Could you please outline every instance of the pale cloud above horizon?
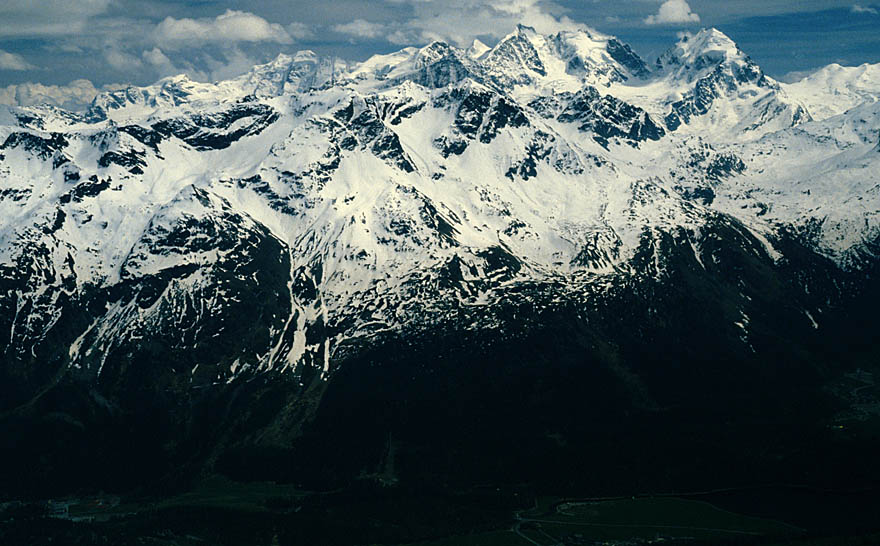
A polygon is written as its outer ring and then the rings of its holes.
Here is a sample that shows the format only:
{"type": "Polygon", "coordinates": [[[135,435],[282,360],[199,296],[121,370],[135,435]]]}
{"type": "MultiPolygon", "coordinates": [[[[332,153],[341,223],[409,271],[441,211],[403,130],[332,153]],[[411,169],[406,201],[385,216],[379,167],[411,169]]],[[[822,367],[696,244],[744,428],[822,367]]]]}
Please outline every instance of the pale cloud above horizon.
{"type": "Polygon", "coordinates": [[[424,44],[434,40],[444,40],[462,47],[470,46],[474,40],[482,37],[498,39],[510,33],[519,22],[536,28],[540,32],[548,33],[562,29],[583,28],[583,24],[575,22],[565,14],[565,9],[557,3],[546,0],[390,0],[409,15],[399,20],[381,23],[360,18],[344,23],[335,25],[330,29],[351,38],[370,40],[382,38],[393,44],[404,45],[424,44]]]}
{"type": "Polygon", "coordinates": [[[386,27],[380,24],[371,22],[363,19],[356,19],[348,23],[335,25],[331,28],[336,32],[357,38],[367,38],[369,39],[376,38],[386,33],[386,27]]]}
{"type": "Polygon", "coordinates": [[[21,71],[32,70],[37,69],[37,67],[29,63],[20,55],[1,50],[0,51],[0,70],[21,71]]]}
{"type": "Polygon", "coordinates": [[[282,44],[288,44],[294,41],[281,24],[270,23],[261,17],[248,12],[233,10],[229,10],[214,18],[193,19],[189,18],[176,19],[168,16],[155,28],[154,35],[156,43],[162,45],[168,49],[215,43],[230,44],[241,42],[276,42],[282,44]]]}
{"type": "Polygon", "coordinates": [[[84,30],[90,18],[105,13],[113,0],[4,0],[0,8],[0,19],[4,22],[0,27],[0,37],[18,37],[61,36],[75,34],[84,30]]]}
{"type": "Polygon", "coordinates": [[[863,6],[856,4],[851,7],[852,13],[864,13],[878,15],[880,12],[875,8],[863,6]]]}
{"type": "Polygon", "coordinates": [[[122,84],[108,85],[97,89],[90,80],[80,79],[63,86],[48,85],[48,86],[37,83],[27,83],[0,87],[0,104],[19,106],[29,106],[41,104],[46,104],[74,110],[84,109],[98,93],[102,91],[123,88],[122,84]]]}
{"type": "Polygon", "coordinates": [[[643,21],[649,25],[676,24],[683,24],[696,23],[700,21],[700,16],[694,13],[686,0],[667,0],[660,6],[657,14],[650,15],[643,21]]]}
{"type": "Polygon", "coordinates": [[[463,47],[471,45],[476,38],[487,37],[498,39],[510,33],[518,23],[524,23],[543,33],[548,33],[564,29],[582,28],[586,26],[572,20],[561,5],[552,1],[530,0],[396,0],[401,3],[411,4],[413,17],[405,22],[402,31],[422,42],[441,38],[463,47]]]}

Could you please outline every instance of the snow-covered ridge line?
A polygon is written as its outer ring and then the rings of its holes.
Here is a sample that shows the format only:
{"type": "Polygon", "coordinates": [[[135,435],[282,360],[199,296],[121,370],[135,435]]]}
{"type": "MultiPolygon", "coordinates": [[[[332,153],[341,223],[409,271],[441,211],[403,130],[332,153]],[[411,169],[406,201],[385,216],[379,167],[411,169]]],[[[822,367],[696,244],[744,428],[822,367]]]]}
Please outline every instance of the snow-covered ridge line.
{"type": "Polygon", "coordinates": [[[517,286],[556,282],[573,290],[588,283],[605,287],[615,278],[656,279],[664,275],[663,241],[678,241],[704,270],[715,262],[704,243],[720,229],[755,247],[748,249],[772,261],[785,259],[775,242],[789,236],[845,268],[857,268],[880,237],[879,153],[880,106],[870,88],[872,69],[830,71],[797,88],[773,81],[727,37],[711,28],[679,42],[651,68],[616,38],[589,31],[543,35],[521,25],[492,48],[477,44],[466,50],[438,42],[351,65],[305,52],[279,58],[233,80],[204,84],[179,76],[98,96],[83,116],[50,108],[0,109],[0,277],[5,287],[0,303],[10,310],[8,350],[25,359],[63,316],[80,313],[65,355],[83,369],[102,370],[106,355],[152,336],[165,336],[173,350],[209,352],[259,306],[258,327],[237,335],[243,344],[215,357],[213,381],[256,371],[317,369],[326,378],[347,344],[430,317],[491,307],[517,286]],[[842,93],[854,104],[839,112],[810,110],[826,88],[842,93]]]}

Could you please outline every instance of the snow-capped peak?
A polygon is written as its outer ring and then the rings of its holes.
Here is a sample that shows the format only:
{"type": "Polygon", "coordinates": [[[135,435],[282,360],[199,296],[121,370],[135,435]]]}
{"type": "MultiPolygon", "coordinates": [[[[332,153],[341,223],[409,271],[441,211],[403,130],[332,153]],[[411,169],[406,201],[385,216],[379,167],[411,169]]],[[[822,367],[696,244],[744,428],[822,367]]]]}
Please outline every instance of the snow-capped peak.
{"type": "Polygon", "coordinates": [[[684,35],[679,42],[679,46],[692,52],[717,51],[724,51],[729,54],[740,54],[741,52],[735,42],[728,36],[716,28],[703,28],[691,37],[684,35]]]}
{"type": "Polygon", "coordinates": [[[531,26],[522,23],[518,23],[515,28],[505,39],[508,39],[514,36],[518,36],[522,37],[526,39],[531,39],[540,35],[535,28],[531,26]]]}
{"type": "Polygon", "coordinates": [[[647,65],[629,46],[612,37],[590,29],[583,29],[572,31],[562,31],[551,37],[555,55],[566,63],[566,71],[571,74],[582,75],[588,78],[598,73],[605,73],[608,82],[592,82],[602,84],[625,81],[631,77],[642,78],[650,74],[647,65]]]}
{"type": "Polygon", "coordinates": [[[880,100],[880,64],[865,64],[854,67],[846,67],[833,63],[792,84],[783,84],[783,88],[791,96],[804,103],[815,118],[824,119],[844,112],[866,102],[875,102],[880,100]]]}
{"type": "Polygon", "coordinates": [[[455,49],[446,42],[442,41],[435,41],[420,49],[414,60],[414,68],[422,68],[428,66],[457,53],[455,49]]]}
{"type": "Polygon", "coordinates": [[[304,90],[320,86],[332,80],[339,74],[349,71],[349,65],[336,59],[324,58],[319,57],[313,50],[301,50],[292,55],[281,54],[269,63],[255,67],[248,73],[235,80],[247,93],[251,92],[259,96],[272,96],[304,90]]]}
{"type": "Polygon", "coordinates": [[[804,106],[787,95],[776,81],[766,76],[761,68],[755,63],[723,32],[713,28],[700,30],[697,34],[683,36],[678,44],[659,57],[656,63],[657,70],[653,88],[668,93],[663,103],[671,109],[665,117],[667,128],[676,130],[686,124],[692,130],[725,133],[724,139],[756,138],[769,131],[787,128],[811,119],[809,113],[804,106]]]}
{"type": "Polygon", "coordinates": [[[141,115],[145,113],[154,111],[159,108],[173,108],[192,101],[201,99],[212,101],[218,98],[215,85],[193,81],[185,73],[161,79],[153,85],[141,88],[132,86],[120,90],[104,92],[96,96],[89,108],[87,116],[93,119],[101,119],[109,117],[116,119],[141,115]]]}
{"type": "Polygon", "coordinates": [[[478,59],[491,49],[490,47],[478,39],[475,39],[470,47],[467,51],[468,56],[473,59],[478,59]]]}
{"type": "Polygon", "coordinates": [[[517,79],[523,84],[536,74],[543,76],[547,73],[537,50],[541,46],[540,35],[532,28],[519,24],[514,31],[505,37],[484,56],[483,60],[490,70],[496,73],[504,73],[517,79]]]}
{"type": "Polygon", "coordinates": [[[734,41],[722,32],[715,28],[700,30],[696,35],[684,35],[676,45],[658,58],[657,63],[658,69],[673,73],[690,81],[724,63],[737,63],[752,64],[747,55],[741,51],[734,41]]]}
{"type": "Polygon", "coordinates": [[[640,79],[649,76],[649,70],[643,61],[626,45],[614,38],[590,29],[566,30],[550,35],[539,34],[534,28],[519,24],[515,30],[504,38],[493,48],[480,57],[479,61],[493,82],[508,89],[524,86],[536,86],[542,89],[574,92],[586,85],[606,87],[633,79],[640,79]]]}

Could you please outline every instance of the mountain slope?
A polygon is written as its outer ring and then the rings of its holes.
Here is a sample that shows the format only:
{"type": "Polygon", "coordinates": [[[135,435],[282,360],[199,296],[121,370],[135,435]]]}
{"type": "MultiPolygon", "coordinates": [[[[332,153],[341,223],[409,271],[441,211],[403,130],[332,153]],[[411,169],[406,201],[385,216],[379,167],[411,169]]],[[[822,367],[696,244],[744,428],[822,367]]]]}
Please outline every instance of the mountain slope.
{"type": "MultiPolygon", "coordinates": [[[[428,386],[442,385],[464,420],[471,404],[499,426],[504,417],[478,399],[497,379],[501,399],[543,384],[548,396],[576,396],[564,373],[601,386],[585,388],[615,411],[655,412],[668,407],[706,408],[728,387],[731,407],[783,411],[771,394],[803,406],[815,402],[838,334],[863,316],[852,295],[870,293],[877,265],[880,110],[874,101],[817,121],[719,31],[709,29],[679,43],[651,69],[618,40],[589,31],[543,36],[522,25],[493,48],[462,50],[441,42],[374,58],[355,67],[306,52],[280,58],[230,82],[198,83],[181,76],[98,96],[83,116],[48,108],[3,109],[0,130],[0,315],[4,426],[42,431],[58,425],[45,415],[65,415],[81,454],[104,452],[101,423],[111,422],[161,476],[176,464],[214,465],[258,447],[304,452],[296,475],[309,474],[315,461],[336,457],[326,443],[334,432],[321,424],[339,412],[350,443],[363,440],[365,453],[328,462],[327,483],[364,473],[385,443],[384,422],[397,423],[415,446],[431,445],[404,416],[372,417],[424,396],[427,422],[443,421],[428,386]]],[[[49,468],[71,474],[63,448],[53,443],[49,468]]],[[[568,407],[564,401],[528,426],[534,435],[568,407]]],[[[435,441],[476,441],[443,425],[435,441]]],[[[573,435],[582,426],[563,419],[573,435]]]]}

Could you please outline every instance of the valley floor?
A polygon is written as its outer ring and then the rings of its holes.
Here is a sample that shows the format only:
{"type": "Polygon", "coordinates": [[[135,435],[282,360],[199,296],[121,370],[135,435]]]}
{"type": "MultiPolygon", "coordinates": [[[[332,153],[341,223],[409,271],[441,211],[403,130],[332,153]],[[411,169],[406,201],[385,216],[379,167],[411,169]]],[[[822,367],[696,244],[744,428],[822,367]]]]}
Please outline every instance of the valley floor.
{"type": "Polygon", "coordinates": [[[680,544],[773,545],[875,544],[880,535],[880,528],[873,516],[880,512],[879,491],[833,492],[794,486],[743,487],[701,492],[578,499],[536,495],[528,487],[486,486],[463,492],[420,492],[399,488],[365,484],[326,493],[307,492],[290,485],[261,482],[243,483],[216,476],[205,480],[189,491],[165,498],[124,498],[102,495],[37,503],[5,503],[0,510],[0,542],[7,544],[142,544],[185,546],[200,544],[237,545],[308,544],[391,544],[419,546],[515,546],[680,544]]]}

